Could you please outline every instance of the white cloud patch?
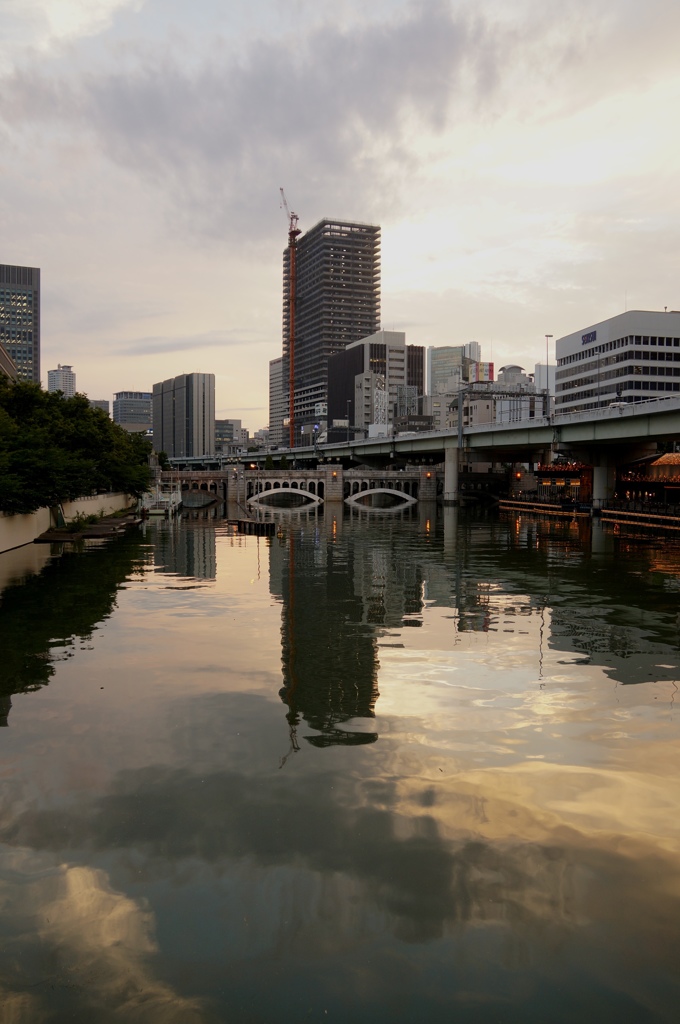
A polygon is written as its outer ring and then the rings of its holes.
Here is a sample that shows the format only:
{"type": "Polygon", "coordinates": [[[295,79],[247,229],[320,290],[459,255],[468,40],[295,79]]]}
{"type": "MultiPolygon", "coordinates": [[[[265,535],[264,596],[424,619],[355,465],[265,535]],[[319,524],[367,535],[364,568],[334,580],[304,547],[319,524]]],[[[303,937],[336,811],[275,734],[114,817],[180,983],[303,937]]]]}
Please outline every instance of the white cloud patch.
{"type": "Polygon", "coordinates": [[[0,13],[2,17],[2,32],[0,36],[0,68],[8,69],[19,64],[26,47],[43,51],[48,50],[56,44],[98,34],[109,28],[116,13],[125,8],[139,8],[144,0],[1,0],[0,13]]]}

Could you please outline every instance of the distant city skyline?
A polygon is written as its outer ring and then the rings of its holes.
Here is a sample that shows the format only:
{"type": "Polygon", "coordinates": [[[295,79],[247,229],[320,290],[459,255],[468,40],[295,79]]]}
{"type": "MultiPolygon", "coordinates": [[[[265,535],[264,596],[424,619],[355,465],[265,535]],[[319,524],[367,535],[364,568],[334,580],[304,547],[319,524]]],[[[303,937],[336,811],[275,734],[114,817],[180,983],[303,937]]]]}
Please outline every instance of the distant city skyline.
{"type": "Polygon", "coordinates": [[[282,184],[304,232],[326,216],[382,225],[382,328],[405,331],[411,343],[425,346],[460,345],[476,339],[494,365],[544,363],[544,342],[630,310],[680,309],[677,182],[680,146],[672,130],[680,95],[676,41],[680,26],[680,6],[667,0],[649,0],[644,8],[611,0],[560,5],[530,0],[517,4],[398,0],[294,3],[198,0],[190,6],[148,0],[33,0],[29,5],[11,1],[3,14],[0,63],[3,187],[0,203],[3,263],[42,268],[43,367],[69,358],[87,395],[104,397],[121,388],[142,391],[191,364],[216,373],[216,415],[241,418],[252,430],[268,422],[268,362],[281,354],[281,255],[288,226],[278,198],[282,184]]]}

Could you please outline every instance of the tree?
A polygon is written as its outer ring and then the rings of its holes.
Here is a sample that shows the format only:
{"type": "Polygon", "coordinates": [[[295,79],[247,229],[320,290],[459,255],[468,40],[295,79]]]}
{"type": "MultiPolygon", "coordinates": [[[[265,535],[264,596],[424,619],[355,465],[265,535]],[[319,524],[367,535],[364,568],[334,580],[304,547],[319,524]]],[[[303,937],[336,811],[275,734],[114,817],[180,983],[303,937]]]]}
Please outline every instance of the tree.
{"type": "Polygon", "coordinates": [[[171,468],[170,462],[167,454],[164,450],[157,453],[158,463],[161,471],[169,471],[171,468]]]}
{"type": "Polygon", "coordinates": [[[288,461],[285,454],[280,457],[279,463],[279,469],[284,470],[288,469],[288,461]]]}
{"type": "Polygon", "coordinates": [[[148,488],[151,476],[148,464],[151,444],[143,435],[127,433],[100,409],[92,408],[84,394],[65,399],[60,393],[47,393],[37,384],[0,377],[0,511],[8,513],[26,513],[95,492],[122,491],[138,497],[148,488]]]}
{"type": "Polygon", "coordinates": [[[264,465],[264,470],[274,470],[274,462],[271,454],[267,454],[264,465]]]}

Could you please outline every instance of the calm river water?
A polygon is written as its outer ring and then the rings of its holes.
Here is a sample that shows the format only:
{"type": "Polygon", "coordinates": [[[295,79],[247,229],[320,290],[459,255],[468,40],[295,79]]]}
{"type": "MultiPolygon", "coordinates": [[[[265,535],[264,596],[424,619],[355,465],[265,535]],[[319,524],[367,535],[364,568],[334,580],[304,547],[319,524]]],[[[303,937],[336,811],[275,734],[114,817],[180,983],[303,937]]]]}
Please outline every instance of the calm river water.
{"type": "Polygon", "coordinates": [[[617,538],[589,525],[434,514],[281,515],[276,538],[235,537],[224,520],[199,513],[178,522],[150,523],[125,540],[59,555],[37,545],[0,556],[0,723],[0,1005],[1,1024],[259,1022],[573,1022],[676,1022],[680,1003],[680,664],[680,544],[617,538]]]}

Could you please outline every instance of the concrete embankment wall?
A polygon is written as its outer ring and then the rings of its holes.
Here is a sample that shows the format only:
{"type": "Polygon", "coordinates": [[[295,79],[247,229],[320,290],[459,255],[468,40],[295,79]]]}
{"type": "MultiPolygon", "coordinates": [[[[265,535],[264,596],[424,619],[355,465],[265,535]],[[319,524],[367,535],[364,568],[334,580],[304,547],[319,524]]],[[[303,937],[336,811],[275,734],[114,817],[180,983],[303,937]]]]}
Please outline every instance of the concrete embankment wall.
{"type": "MultiPolygon", "coordinates": [[[[0,514],[0,553],[34,542],[35,538],[53,526],[52,516],[49,508],[42,508],[33,513],[25,515],[12,515],[0,514]]],[[[82,497],[62,504],[65,521],[69,521],[79,514],[110,514],[126,508],[132,501],[128,495],[117,493],[108,493],[94,496],[82,497]]]]}

